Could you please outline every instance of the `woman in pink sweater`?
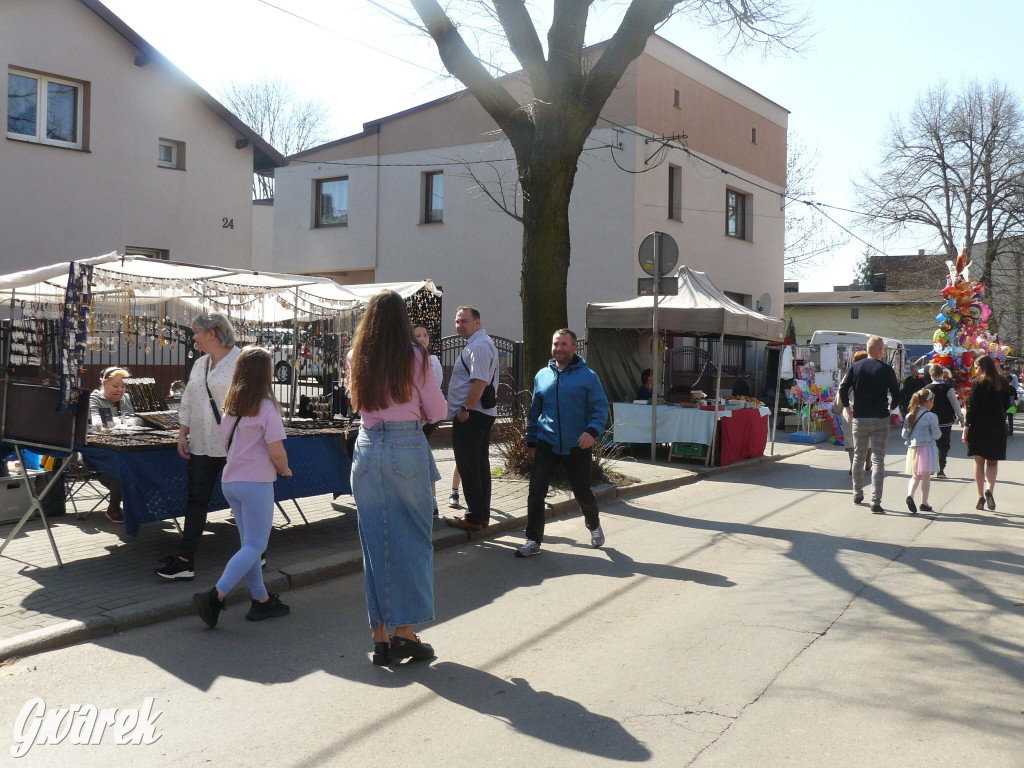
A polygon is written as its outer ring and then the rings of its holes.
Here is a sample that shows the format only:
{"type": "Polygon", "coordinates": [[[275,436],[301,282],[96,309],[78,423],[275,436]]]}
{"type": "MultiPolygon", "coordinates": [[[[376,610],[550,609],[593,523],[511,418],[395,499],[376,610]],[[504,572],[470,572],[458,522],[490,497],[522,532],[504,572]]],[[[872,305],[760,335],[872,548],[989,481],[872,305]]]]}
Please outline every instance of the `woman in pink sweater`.
{"type": "Polygon", "coordinates": [[[356,332],[349,361],[349,386],[353,407],[361,413],[362,425],[354,448],[351,485],[358,512],[359,534],[363,552],[364,585],[374,648],[373,663],[380,666],[402,658],[427,659],[434,657],[433,648],[419,639],[411,626],[433,620],[432,514],[433,502],[430,481],[430,450],[421,427],[445,418],[448,407],[426,353],[415,341],[403,298],[394,291],[386,290],[372,297],[356,332]]]}

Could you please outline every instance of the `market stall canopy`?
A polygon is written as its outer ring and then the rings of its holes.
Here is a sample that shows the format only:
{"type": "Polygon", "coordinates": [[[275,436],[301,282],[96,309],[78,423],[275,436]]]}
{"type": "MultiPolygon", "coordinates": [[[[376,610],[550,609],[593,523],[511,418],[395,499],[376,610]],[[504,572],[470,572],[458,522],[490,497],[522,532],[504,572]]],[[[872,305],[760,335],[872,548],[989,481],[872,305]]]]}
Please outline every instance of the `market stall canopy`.
{"type": "MultiPolygon", "coordinates": [[[[678,295],[659,297],[658,312],[658,324],[660,330],[681,334],[734,336],[767,341],[781,341],[784,336],[784,321],[780,318],[769,317],[736,303],[717,288],[705,273],[682,266],[678,272],[678,295]]],[[[653,324],[653,297],[645,296],[620,302],[587,304],[586,328],[631,328],[651,329],[653,324]]]]}
{"type": "MultiPolygon", "coordinates": [[[[183,264],[138,256],[111,253],[77,261],[93,266],[93,296],[101,302],[105,295],[121,294],[130,289],[135,305],[172,300],[196,313],[210,309],[221,311],[231,317],[253,322],[277,323],[297,317],[302,320],[349,311],[357,311],[377,292],[389,288],[406,298],[425,288],[436,296],[441,294],[432,281],[342,286],[325,277],[266,272],[225,267],[183,264]]],[[[59,303],[63,301],[70,261],[0,276],[0,297],[9,293],[11,298],[59,303]]]]}

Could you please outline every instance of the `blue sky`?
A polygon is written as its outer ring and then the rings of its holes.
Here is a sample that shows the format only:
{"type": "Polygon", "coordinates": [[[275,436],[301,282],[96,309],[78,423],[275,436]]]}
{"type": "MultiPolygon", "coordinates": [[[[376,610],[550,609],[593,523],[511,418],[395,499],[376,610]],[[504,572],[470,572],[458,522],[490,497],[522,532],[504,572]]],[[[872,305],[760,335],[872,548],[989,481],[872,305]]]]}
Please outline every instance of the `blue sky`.
{"type": "MultiPolygon", "coordinates": [[[[727,51],[714,35],[677,16],[660,31],[664,37],[790,110],[790,131],[818,154],[815,200],[855,209],[852,181],[875,166],[892,115],[904,113],[923,90],[944,80],[954,88],[967,81],[1000,79],[1024,94],[1024,48],[1019,39],[1024,23],[1024,3],[1013,0],[974,3],[963,0],[879,0],[803,2],[794,0],[793,5],[810,11],[813,36],[803,54],[773,53],[764,58],[760,51],[727,51]]],[[[381,0],[377,4],[356,0],[103,0],[111,9],[209,91],[218,95],[228,82],[252,80],[265,74],[287,80],[301,96],[318,98],[331,108],[332,134],[339,137],[360,131],[362,123],[415,105],[461,87],[445,75],[433,45],[380,8],[412,15],[404,0],[381,0]],[[319,27],[289,15],[288,11],[315,22],[319,27]]],[[[829,290],[834,283],[848,283],[864,245],[853,240],[832,259],[800,278],[802,290],[829,290]]],[[[595,2],[588,43],[609,36],[621,15],[625,2],[595,2]]],[[[855,233],[889,253],[906,253],[934,246],[934,241],[918,233],[887,244],[872,232],[855,227],[855,233]]],[[[850,215],[835,214],[839,222],[851,224],[850,215]]]]}

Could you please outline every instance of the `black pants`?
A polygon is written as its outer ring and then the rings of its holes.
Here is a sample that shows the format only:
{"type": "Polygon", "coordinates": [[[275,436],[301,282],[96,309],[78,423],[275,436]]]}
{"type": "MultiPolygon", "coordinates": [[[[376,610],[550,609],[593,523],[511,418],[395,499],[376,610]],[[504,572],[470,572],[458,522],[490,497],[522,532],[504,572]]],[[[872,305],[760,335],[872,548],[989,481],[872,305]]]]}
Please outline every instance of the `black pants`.
{"type": "Polygon", "coordinates": [[[465,520],[475,524],[486,525],[489,521],[492,481],[490,472],[489,451],[490,433],[496,418],[476,411],[470,411],[465,422],[460,422],[457,418],[453,419],[452,432],[452,443],[456,466],[462,479],[463,492],[467,509],[465,520]]]}
{"type": "Polygon", "coordinates": [[[188,480],[189,484],[188,501],[183,528],[182,539],[179,548],[179,556],[190,560],[194,558],[200,538],[204,532],[210,500],[218,477],[226,463],[226,457],[216,457],[192,454],[188,462],[188,480]]]}
{"type": "Polygon", "coordinates": [[[105,473],[100,473],[97,479],[108,491],[108,509],[114,511],[120,510],[122,502],[122,492],[120,484],[117,478],[105,473]]]}
{"type": "Polygon", "coordinates": [[[542,440],[538,440],[531,471],[528,500],[528,521],[526,529],[526,538],[542,544],[545,524],[545,497],[548,491],[552,474],[558,464],[564,464],[573,493],[584,515],[586,527],[591,531],[600,526],[597,501],[590,487],[592,454],[591,449],[572,448],[568,455],[556,454],[551,445],[542,440]]]}
{"type": "Polygon", "coordinates": [[[936,440],[936,444],[938,453],[939,469],[944,471],[947,461],[947,457],[950,447],[952,425],[940,425],[940,437],[936,440]]]}

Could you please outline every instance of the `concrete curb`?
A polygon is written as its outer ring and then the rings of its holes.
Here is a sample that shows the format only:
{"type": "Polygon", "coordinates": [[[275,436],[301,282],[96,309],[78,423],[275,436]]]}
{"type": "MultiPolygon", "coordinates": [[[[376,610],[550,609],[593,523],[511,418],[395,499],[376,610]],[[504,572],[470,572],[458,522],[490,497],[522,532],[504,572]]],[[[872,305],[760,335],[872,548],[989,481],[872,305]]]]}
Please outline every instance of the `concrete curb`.
{"type": "MultiPolygon", "coordinates": [[[[192,593],[191,589],[187,594],[179,594],[111,610],[84,620],[70,620],[23,634],[0,642],[0,662],[117,634],[127,630],[192,615],[192,593]]],[[[265,582],[269,591],[282,592],[358,572],[362,565],[362,550],[357,546],[344,548],[336,554],[265,573],[265,582]]],[[[595,495],[599,502],[607,503],[618,498],[626,499],[677,488],[725,473],[776,462],[814,450],[816,446],[807,446],[791,453],[750,459],[724,467],[702,469],[693,474],[619,487],[604,484],[595,487],[595,495]]],[[[496,521],[480,532],[467,532],[445,526],[433,532],[433,546],[435,551],[504,533],[525,526],[527,519],[526,514],[496,521]]],[[[576,500],[571,498],[552,503],[545,512],[548,519],[578,511],[576,500]]],[[[231,606],[244,605],[247,598],[243,583],[229,594],[231,606]]]]}

